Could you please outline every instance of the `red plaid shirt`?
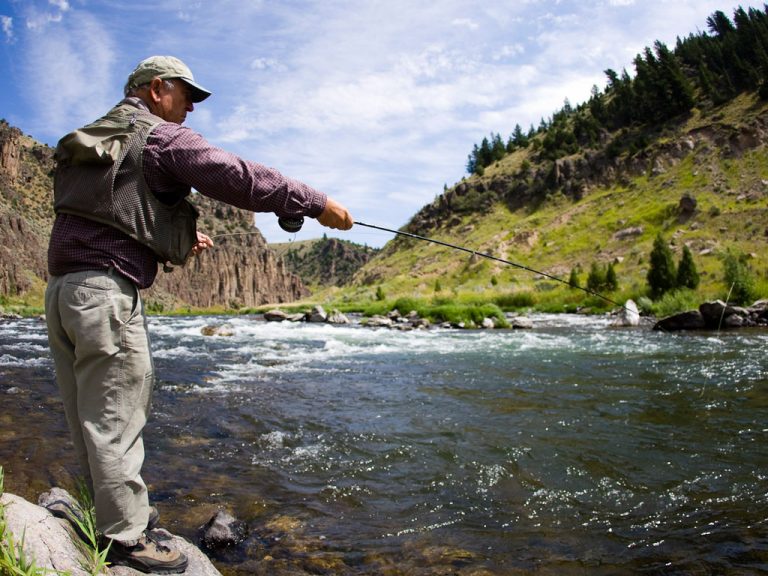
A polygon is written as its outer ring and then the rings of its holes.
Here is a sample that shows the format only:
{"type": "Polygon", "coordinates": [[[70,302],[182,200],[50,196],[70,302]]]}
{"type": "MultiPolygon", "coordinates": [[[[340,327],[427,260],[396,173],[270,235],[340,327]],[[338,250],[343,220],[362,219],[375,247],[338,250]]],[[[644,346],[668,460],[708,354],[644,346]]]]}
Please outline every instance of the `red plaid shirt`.
{"type": "MultiPolygon", "coordinates": [[[[149,137],[143,153],[143,174],[152,192],[161,196],[165,191],[178,190],[179,183],[189,185],[204,195],[252,212],[274,212],[279,216],[292,217],[305,216],[318,217],[325,207],[326,194],[263,165],[246,160],[209,144],[201,135],[190,129],[177,124],[166,122],[156,126],[149,137]]],[[[54,222],[48,252],[48,270],[50,275],[59,275],[82,270],[113,268],[141,288],[147,288],[154,282],[158,267],[157,259],[150,249],[113,227],[70,214],[58,214],[54,222]]],[[[145,104],[137,98],[128,98],[128,102],[146,110],[145,104]]]]}

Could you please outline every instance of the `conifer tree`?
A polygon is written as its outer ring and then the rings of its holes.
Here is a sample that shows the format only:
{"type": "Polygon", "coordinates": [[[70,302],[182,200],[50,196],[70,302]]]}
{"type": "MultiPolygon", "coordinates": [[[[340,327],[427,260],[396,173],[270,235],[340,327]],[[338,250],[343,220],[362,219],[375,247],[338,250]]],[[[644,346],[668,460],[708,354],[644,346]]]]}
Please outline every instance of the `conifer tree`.
{"type": "Polygon", "coordinates": [[[677,278],[672,252],[660,233],[654,241],[653,248],[650,255],[650,266],[647,275],[647,282],[648,282],[652,299],[656,300],[675,287],[677,278]]]}
{"type": "Polygon", "coordinates": [[[609,263],[606,269],[605,276],[605,282],[604,287],[606,291],[612,292],[618,290],[618,281],[617,277],[613,263],[609,263]]]}
{"type": "Polygon", "coordinates": [[[601,291],[605,285],[606,273],[604,269],[600,267],[597,263],[593,262],[590,268],[587,280],[587,287],[590,291],[597,292],[601,291]]]}
{"type": "Polygon", "coordinates": [[[676,286],[679,288],[684,288],[695,289],[699,286],[700,278],[691,251],[687,246],[684,246],[681,258],[677,268],[676,286]]]}
{"type": "Polygon", "coordinates": [[[570,286],[576,289],[581,288],[580,280],[579,278],[578,267],[571,268],[571,270],[568,282],[570,286]]]}

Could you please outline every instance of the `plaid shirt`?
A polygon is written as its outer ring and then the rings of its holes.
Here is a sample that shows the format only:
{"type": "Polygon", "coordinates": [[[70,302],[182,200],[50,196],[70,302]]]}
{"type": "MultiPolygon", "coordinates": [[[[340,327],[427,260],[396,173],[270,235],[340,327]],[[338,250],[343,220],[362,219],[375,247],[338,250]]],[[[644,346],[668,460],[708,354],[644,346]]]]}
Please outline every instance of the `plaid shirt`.
{"type": "MultiPolygon", "coordinates": [[[[258,212],[274,212],[279,216],[292,217],[305,216],[318,217],[325,207],[326,194],[263,165],[245,160],[210,144],[199,134],[190,129],[174,123],[165,122],[158,125],[150,134],[143,152],[143,175],[151,191],[161,197],[165,192],[178,191],[180,184],[190,186],[206,196],[249,211],[258,212]]],[[[58,214],[54,222],[48,250],[48,272],[54,276],[84,270],[113,268],[141,288],[148,288],[154,282],[158,267],[157,258],[149,248],[113,227],[71,214],[58,214]]],[[[126,100],[139,108],[147,109],[139,98],[130,98],[126,100]]]]}

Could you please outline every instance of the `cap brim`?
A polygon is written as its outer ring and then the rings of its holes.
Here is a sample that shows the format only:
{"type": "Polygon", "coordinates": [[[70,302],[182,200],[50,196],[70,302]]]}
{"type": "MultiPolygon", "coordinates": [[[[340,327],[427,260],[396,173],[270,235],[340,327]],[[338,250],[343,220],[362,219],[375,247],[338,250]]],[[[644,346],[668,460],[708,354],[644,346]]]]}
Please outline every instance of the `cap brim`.
{"type": "Polygon", "coordinates": [[[184,77],[180,77],[190,88],[190,95],[193,103],[197,103],[201,102],[210,96],[211,92],[195,82],[189,79],[184,77]]]}

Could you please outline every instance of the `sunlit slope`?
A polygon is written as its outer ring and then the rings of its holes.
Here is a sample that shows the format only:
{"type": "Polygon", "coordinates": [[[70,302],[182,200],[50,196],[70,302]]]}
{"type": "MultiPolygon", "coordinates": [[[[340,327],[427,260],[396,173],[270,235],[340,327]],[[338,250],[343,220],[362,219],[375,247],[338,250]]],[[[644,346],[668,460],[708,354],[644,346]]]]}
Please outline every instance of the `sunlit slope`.
{"type": "MultiPolygon", "coordinates": [[[[728,249],[751,256],[750,264],[758,277],[765,278],[768,232],[768,167],[766,106],[754,96],[743,96],[706,116],[697,112],[675,125],[658,130],[653,141],[635,155],[625,152],[614,161],[621,169],[609,170],[601,177],[592,179],[577,199],[563,191],[564,186],[553,186],[545,195],[523,203],[495,201],[479,210],[446,211],[426,229],[410,225],[405,229],[524,265],[567,281],[572,269],[577,268],[583,286],[592,263],[614,264],[619,283],[619,294],[638,296],[645,292],[648,260],[654,238],[660,233],[670,242],[677,259],[684,244],[690,248],[702,278],[701,295],[718,295],[723,291],[721,257],[728,249]],[[690,213],[690,203],[680,202],[685,197],[695,200],[695,209],[690,213]]],[[[351,301],[377,297],[422,296],[522,292],[543,294],[558,288],[558,283],[515,267],[421,241],[402,238],[389,242],[383,251],[355,275],[353,284],[334,297],[351,301]]],[[[523,149],[506,157],[482,175],[468,178],[464,184],[491,183],[501,177],[520,183],[522,164],[529,163],[528,174],[537,168],[534,153],[523,149]]]]}

